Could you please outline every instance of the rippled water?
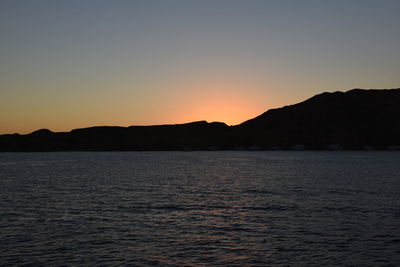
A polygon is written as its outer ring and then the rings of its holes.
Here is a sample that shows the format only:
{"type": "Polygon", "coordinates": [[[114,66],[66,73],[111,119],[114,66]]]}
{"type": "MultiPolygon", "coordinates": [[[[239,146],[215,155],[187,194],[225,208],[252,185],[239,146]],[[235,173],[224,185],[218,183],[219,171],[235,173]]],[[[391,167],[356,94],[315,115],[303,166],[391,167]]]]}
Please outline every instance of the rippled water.
{"type": "Polygon", "coordinates": [[[316,265],[395,266],[400,264],[400,152],[273,152],[157,152],[63,153],[0,153],[0,265],[71,265],[196,266],[310,266],[316,265]]]}

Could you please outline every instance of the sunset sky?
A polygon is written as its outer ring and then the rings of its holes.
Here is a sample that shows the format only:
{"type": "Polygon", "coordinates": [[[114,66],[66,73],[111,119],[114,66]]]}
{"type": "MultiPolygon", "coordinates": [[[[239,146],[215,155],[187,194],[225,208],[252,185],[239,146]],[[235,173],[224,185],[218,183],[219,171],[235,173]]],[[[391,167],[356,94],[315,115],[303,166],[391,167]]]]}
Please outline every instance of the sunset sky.
{"type": "Polygon", "coordinates": [[[348,90],[354,88],[400,88],[400,1],[379,0],[312,0],[239,0],[184,0],[102,1],[98,0],[36,1],[1,0],[0,6],[0,133],[28,133],[41,128],[47,128],[53,131],[67,131],[77,128],[99,125],[117,125],[124,126],[181,123],[200,120],[222,121],[230,125],[239,123],[263,113],[268,109],[296,103],[324,91],[348,90]]]}

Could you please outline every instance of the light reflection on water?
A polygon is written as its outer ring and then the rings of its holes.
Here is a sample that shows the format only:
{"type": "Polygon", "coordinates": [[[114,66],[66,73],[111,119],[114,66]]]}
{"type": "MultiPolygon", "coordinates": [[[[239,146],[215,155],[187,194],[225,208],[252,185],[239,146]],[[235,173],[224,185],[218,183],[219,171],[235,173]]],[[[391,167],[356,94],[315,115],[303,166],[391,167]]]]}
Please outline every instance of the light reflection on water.
{"type": "Polygon", "coordinates": [[[400,152],[168,152],[0,153],[0,228],[0,265],[42,264],[47,265],[75,264],[80,265],[109,265],[130,264],[138,266],[158,265],[163,266],[247,266],[374,265],[397,265],[400,261],[400,152]]]}

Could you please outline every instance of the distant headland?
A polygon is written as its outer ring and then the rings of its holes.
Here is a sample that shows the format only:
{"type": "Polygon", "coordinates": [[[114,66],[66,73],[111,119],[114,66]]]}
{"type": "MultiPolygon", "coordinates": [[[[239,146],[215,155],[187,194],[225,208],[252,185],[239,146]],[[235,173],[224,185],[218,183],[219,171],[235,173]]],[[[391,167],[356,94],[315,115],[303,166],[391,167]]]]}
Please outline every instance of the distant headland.
{"type": "Polygon", "coordinates": [[[341,150],[381,149],[392,150],[400,150],[400,89],[354,89],[349,91],[318,94],[300,103],[276,109],[271,109],[257,117],[234,126],[229,126],[221,122],[214,122],[210,123],[203,121],[172,125],[118,127],[110,126],[100,126],[73,130],[69,132],[55,132],[45,129],[38,130],[26,135],[14,134],[0,135],[0,152],[29,151],[137,151],[180,150],[184,151],[197,150],[341,150]]]}

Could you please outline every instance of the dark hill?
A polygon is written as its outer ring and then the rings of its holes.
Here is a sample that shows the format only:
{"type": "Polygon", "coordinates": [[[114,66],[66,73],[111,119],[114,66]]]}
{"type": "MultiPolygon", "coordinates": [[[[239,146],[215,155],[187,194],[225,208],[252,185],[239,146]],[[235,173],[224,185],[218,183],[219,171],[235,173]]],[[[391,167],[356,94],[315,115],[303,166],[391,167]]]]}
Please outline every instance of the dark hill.
{"type": "Polygon", "coordinates": [[[230,143],[225,139],[230,129],[226,124],[217,122],[211,123],[203,121],[184,124],[170,125],[146,126],[116,127],[112,126],[101,126],[71,130],[70,132],[64,132],[54,133],[48,130],[39,130],[27,135],[19,135],[17,134],[0,136],[0,151],[114,151],[137,150],[191,150],[210,149],[217,146],[224,149],[229,149],[230,143]]]}
{"type": "Polygon", "coordinates": [[[73,130],[69,132],[53,132],[45,128],[26,135],[0,135],[0,151],[89,151],[112,150],[120,151],[127,150],[184,150],[245,149],[345,149],[389,149],[400,148],[400,89],[380,90],[368,90],[354,89],[347,92],[322,93],[298,104],[270,110],[255,118],[247,121],[239,125],[230,127],[223,123],[202,121],[184,124],[170,125],[118,127],[106,126],[100,126],[73,130]]]}
{"type": "Polygon", "coordinates": [[[298,104],[270,110],[259,116],[243,123],[237,127],[243,132],[250,133],[252,139],[261,145],[278,145],[288,148],[295,145],[303,145],[307,148],[314,148],[343,147],[349,149],[359,149],[370,146],[380,148],[400,144],[400,89],[382,90],[368,90],[354,89],[347,92],[322,93],[298,104]]]}

